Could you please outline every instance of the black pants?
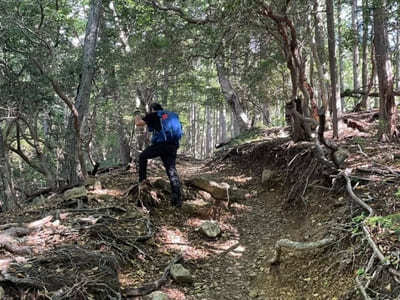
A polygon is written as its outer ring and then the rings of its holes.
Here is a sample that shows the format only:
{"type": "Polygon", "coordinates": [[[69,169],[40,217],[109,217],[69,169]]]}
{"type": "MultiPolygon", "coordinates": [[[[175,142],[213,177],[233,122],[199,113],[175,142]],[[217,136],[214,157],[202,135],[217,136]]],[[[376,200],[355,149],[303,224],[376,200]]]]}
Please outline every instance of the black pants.
{"type": "Polygon", "coordinates": [[[176,158],[178,146],[173,144],[162,143],[158,143],[150,146],[145,149],[139,156],[139,182],[145,180],[147,175],[147,160],[153,158],[160,157],[163,163],[170,182],[172,193],[172,197],[171,201],[173,205],[180,205],[181,203],[180,180],[176,168],[176,158]]]}

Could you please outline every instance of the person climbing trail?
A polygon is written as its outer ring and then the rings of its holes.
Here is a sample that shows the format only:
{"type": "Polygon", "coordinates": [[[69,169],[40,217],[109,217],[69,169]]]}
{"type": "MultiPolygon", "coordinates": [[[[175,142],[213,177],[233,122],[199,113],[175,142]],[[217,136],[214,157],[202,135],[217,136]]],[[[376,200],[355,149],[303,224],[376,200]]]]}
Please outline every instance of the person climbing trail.
{"type": "Polygon", "coordinates": [[[150,112],[143,117],[138,114],[135,117],[135,126],[148,126],[149,130],[152,134],[151,145],[146,148],[139,156],[139,184],[142,184],[146,180],[147,174],[147,163],[148,159],[159,157],[161,158],[170,182],[172,194],[171,201],[172,206],[178,207],[182,207],[181,190],[180,180],[176,168],[176,163],[177,151],[179,147],[179,142],[183,134],[181,123],[177,114],[163,109],[161,105],[157,103],[152,103],[150,107],[150,112]]]}

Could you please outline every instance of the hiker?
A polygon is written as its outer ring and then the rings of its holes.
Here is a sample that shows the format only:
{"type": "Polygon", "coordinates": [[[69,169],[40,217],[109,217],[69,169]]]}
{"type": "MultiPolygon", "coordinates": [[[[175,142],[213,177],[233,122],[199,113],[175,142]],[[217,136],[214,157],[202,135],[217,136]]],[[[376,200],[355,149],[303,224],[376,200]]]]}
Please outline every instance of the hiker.
{"type": "Polygon", "coordinates": [[[176,160],[177,150],[179,146],[179,141],[182,135],[182,127],[177,114],[175,113],[164,110],[160,104],[156,103],[152,103],[150,107],[150,112],[146,114],[143,118],[138,115],[135,118],[135,126],[148,126],[149,130],[152,134],[151,145],[146,148],[139,156],[139,184],[146,180],[147,166],[147,160],[153,158],[160,157],[162,161],[170,181],[172,195],[171,202],[172,206],[181,207],[182,203],[179,177],[176,168],[176,160]]]}

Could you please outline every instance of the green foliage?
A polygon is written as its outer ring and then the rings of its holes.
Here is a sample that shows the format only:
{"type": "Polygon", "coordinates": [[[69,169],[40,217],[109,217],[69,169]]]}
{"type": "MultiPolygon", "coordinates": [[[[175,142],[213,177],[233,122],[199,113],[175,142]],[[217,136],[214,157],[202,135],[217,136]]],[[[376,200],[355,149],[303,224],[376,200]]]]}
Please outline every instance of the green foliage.
{"type": "Polygon", "coordinates": [[[366,218],[366,215],[363,213],[360,215],[352,218],[352,229],[353,227],[352,234],[354,235],[359,234],[357,233],[361,232],[361,228],[362,224],[366,218]]]}
{"type": "Polygon", "coordinates": [[[373,227],[377,226],[395,231],[396,234],[400,234],[400,213],[396,214],[394,214],[386,216],[378,216],[370,217],[366,219],[366,224],[373,227]]]}
{"type": "Polygon", "coordinates": [[[365,269],[363,268],[359,268],[356,273],[357,273],[358,276],[361,276],[365,274],[365,269]]]}

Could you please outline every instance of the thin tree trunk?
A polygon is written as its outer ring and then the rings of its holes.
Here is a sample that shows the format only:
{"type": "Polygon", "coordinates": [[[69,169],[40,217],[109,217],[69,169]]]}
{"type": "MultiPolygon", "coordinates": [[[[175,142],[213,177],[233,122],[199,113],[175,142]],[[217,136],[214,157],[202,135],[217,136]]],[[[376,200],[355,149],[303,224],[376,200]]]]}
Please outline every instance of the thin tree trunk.
{"type": "Polygon", "coordinates": [[[398,5],[397,12],[397,17],[396,15],[397,20],[396,23],[397,27],[396,34],[396,46],[397,52],[395,57],[396,67],[396,73],[395,77],[396,85],[395,83],[396,89],[399,89],[400,87],[400,5],[398,5]]]}
{"type": "Polygon", "coordinates": [[[364,94],[361,101],[361,108],[362,110],[366,110],[368,105],[368,64],[368,35],[369,35],[368,31],[368,27],[370,22],[370,18],[368,6],[368,0],[363,0],[363,27],[362,50],[362,85],[364,94]]]}
{"type": "MultiPolygon", "coordinates": [[[[338,6],[337,18],[338,22],[337,26],[338,28],[338,50],[339,64],[339,68],[336,67],[336,74],[340,75],[335,77],[337,78],[340,88],[339,93],[340,96],[344,91],[344,77],[343,79],[344,71],[344,58],[343,60],[344,55],[343,50],[342,33],[341,29],[342,21],[341,15],[342,9],[342,0],[339,0],[337,4],[338,6]]],[[[343,111],[345,106],[344,99],[344,98],[339,96],[340,98],[340,105],[341,111],[343,111]]],[[[331,99],[331,100],[332,104],[336,101],[331,99]]],[[[332,12],[333,16],[334,14],[334,9],[332,12]]],[[[332,113],[334,108],[332,106],[332,113]]]]}
{"type": "Polygon", "coordinates": [[[357,18],[358,20],[357,7],[357,0],[352,0],[352,20],[353,42],[353,87],[354,91],[358,91],[360,87],[359,78],[359,47],[358,42],[359,38],[358,29],[358,23],[357,18]]]}
{"type": "Polygon", "coordinates": [[[379,107],[380,113],[380,122],[381,126],[379,127],[378,136],[379,140],[384,141],[391,141],[397,134],[397,107],[395,103],[395,98],[393,92],[393,75],[391,62],[388,53],[389,42],[388,40],[386,16],[387,15],[386,8],[387,1],[383,0],[376,0],[373,16],[374,20],[375,53],[376,59],[378,78],[379,83],[380,103],[379,107]]]}
{"type": "Polygon", "coordinates": [[[165,66],[164,70],[163,79],[162,99],[162,105],[163,107],[167,107],[168,103],[169,82],[169,79],[168,75],[169,71],[168,70],[168,66],[165,66]]]}
{"type": "Polygon", "coordinates": [[[211,108],[208,106],[206,106],[206,118],[205,123],[206,121],[205,140],[205,157],[209,157],[211,155],[211,151],[212,133],[212,127],[211,112],[211,108]]]}
{"type": "Polygon", "coordinates": [[[332,95],[331,99],[332,103],[333,127],[333,138],[339,138],[339,129],[341,126],[342,119],[341,106],[340,93],[339,86],[337,80],[337,71],[335,50],[336,46],[335,43],[334,20],[334,11],[333,0],[326,0],[327,16],[328,41],[330,73],[331,77],[331,91],[332,95]]]}
{"type": "Polygon", "coordinates": [[[216,59],[216,66],[220,85],[226,101],[231,108],[236,117],[241,132],[250,128],[250,123],[248,118],[241,103],[240,102],[239,97],[237,93],[233,87],[230,80],[229,80],[227,72],[223,64],[220,59],[216,59]]]}
{"type": "Polygon", "coordinates": [[[198,158],[201,158],[202,142],[201,133],[202,135],[202,126],[201,111],[202,110],[198,109],[196,115],[196,145],[195,143],[196,152],[195,150],[196,156],[194,157],[198,158]]]}
{"type": "Polygon", "coordinates": [[[312,49],[316,67],[317,68],[319,85],[320,85],[320,93],[322,105],[324,106],[326,111],[328,111],[329,96],[328,76],[327,59],[327,55],[325,49],[325,35],[324,37],[322,22],[319,11],[319,0],[314,0],[314,26],[315,42],[312,43],[312,49]]]}
{"type": "Polygon", "coordinates": [[[270,114],[270,106],[268,101],[267,101],[262,104],[262,116],[263,124],[268,127],[269,126],[271,125],[270,114]]]}
{"type": "Polygon", "coordinates": [[[75,104],[76,110],[75,114],[71,114],[69,119],[67,133],[65,149],[68,154],[65,160],[64,173],[68,182],[74,184],[78,183],[80,180],[77,171],[77,163],[76,156],[79,159],[82,177],[86,179],[87,173],[85,163],[82,152],[80,148],[81,144],[80,139],[80,132],[82,123],[89,109],[89,104],[91,87],[95,71],[96,53],[96,46],[102,6],[102,0],[92,0],[86,30],[82,63],[81,77],[75,104]]]}
{"type": "Polygon", "coordinates": [[[0,176],[4,190],[4,196],[0,195],[1,205],[3,210],[6,211],[14,210],[17,206],[17,198],[12,177],[11,169],[9,163],[8,155],[8,151],[4,140],[1,127],[0,128],[0,176]]]}
{"type": "Polygon", "coordinates": [[[219,142],[222,143],[226,142],[227,138],[227,133],[226,114],[226,109],[224,105],[222,105],[219,111],[219,135],[219,142]]]}
{"type": "Polygon", "coordinates": [[[197,114],[196,105],[194,102],[192,105],[192,121],[191,125],[192,137],[192,149],[193,157],[196,157],[196,145],[198,140],[197,139],[197,129],[196,125],[198,121],[197,118],[197,114]]]}

